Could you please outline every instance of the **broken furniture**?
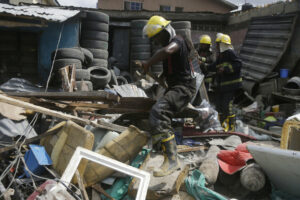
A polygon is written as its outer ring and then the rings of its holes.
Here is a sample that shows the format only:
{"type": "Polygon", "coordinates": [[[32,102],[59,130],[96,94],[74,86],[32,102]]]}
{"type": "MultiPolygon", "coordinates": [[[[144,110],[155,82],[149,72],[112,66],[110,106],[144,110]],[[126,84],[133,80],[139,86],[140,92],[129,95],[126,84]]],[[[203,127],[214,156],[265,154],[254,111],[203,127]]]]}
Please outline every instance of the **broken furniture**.
{"type": "Polygon", "coordinates": [[[115,170],[120,172],[131,176],[136,178],[140,181],[137,194],[136,196],[136,200],[142,200],[146,199],[147,191],[150,180],[150,174],[142,170],[140,170],[122,163],[97,153],[88,150],[80,147],[77,147],[77,148],[72,157],[72,158],[69,163],[62,176],[61,181],[62,182],[67,184],[67,186],[70,182],[78,166],[82,159],[83,158],[84,158],[96,164],[109,168],[111,168],[112,171],[115,170]]]}

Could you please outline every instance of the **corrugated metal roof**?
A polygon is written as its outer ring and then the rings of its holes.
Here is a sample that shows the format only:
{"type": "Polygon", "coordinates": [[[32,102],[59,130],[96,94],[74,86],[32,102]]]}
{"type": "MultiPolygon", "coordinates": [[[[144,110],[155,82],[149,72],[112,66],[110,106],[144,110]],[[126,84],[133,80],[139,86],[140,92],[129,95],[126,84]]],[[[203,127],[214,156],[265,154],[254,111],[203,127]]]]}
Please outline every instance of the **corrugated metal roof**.
{"type": "Polygon", "coordinates": [[[17,6],[6,4],[0,3],[0,13],[4,13],[9,14],[16,16],[25,16],[34,17],[47,20],[48,21],[62,22],[76,15],[81,11],[79,10],[70,10],[62,8],[56,7],[46,7],[35,5],[31,5],[17,6]]]}
{"type": "Polygon", "coordinates": [[[240,55],[243,61],[242,75],[246,78],[252,79],[257,82],[261,82],[265,78],[274,70],[281,58],[284,53],[285,52],[293,32],[296,17],[293,15],[287,15],[283,16],[273,16],[267,17],[253,18],[250,25],[249,25],[247,34],[243,43],[241,50],[240,55]]]}

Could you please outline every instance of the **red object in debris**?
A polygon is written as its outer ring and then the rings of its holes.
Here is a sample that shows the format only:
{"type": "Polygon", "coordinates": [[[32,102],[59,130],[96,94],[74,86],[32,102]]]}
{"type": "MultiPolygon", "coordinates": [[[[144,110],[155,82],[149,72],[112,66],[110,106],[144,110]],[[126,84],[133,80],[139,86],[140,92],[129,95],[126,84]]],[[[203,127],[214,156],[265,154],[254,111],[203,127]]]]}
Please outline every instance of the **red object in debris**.
{"type": "Polygon", "coordinates": [[[226,173],[231,175],[242,169],[246,166],[246,162],[251,159],[253,159],[252,155],[249,153],[246,147],[246,143],[242,143],[244,144],[240,144],[235,150],[221,150],[219,154],[217,155],[218,157],[218,162],[221,169],[226,173]]]}
{"type": "Polygon", "coordinates": [[[10,172],[13,173],[15,172],[15,168],[10,168],[10,172]]]}
{"type": "Polygon", "coordinates": [[[47,181],[43,183],[43,184],[39,186],[39,188],[30,195],[27,199],[28,200],[35,200],[38,195],[40,195],[40,193],[44,191],[46,186],[49,184],[56,184],[56,181],[52,180],[47,180],[47,181]]]}

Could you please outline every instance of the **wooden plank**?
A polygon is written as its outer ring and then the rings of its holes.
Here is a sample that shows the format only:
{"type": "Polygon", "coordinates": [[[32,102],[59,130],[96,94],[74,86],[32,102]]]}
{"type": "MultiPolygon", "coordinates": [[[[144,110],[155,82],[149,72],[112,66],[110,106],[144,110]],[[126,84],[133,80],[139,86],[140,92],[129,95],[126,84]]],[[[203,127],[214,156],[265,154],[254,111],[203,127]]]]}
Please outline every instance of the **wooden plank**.
{"type": "Polygon", "coordinates": [[[97,127],[115,131],[119,132],[123,132],[127,128],[125,127],[114,124],[106,122],[98,121],[98,123],[85,119],[81,118],[68,114],[63,113],[58,111],[54,111],[40,106],[37,106],[33,104],[17,100],[0,94],[0,101],[3,102],[13,105],[21,107],[32,110],[39,113],[56,117],[61,119],[74,121],[76,123],[83,125],[91,125],[97,127]]]}
{"type": "Polygon", "coordinates": [[[80,107],[84,107],[93,108],[100,109],[109,108],[109,105],[107,104],[99,104],[91,103],[75,102],[71,102],[67,104],[69,105],[68,106],[80,107]]]}
{"type": "Polygon", "coordinates": [[[103,194],[103,195],[111,200],[113,200],[115,199],[111,197],[99,184],[94,184],[96,185],[92,185],[92,188],[99,192],[99,193],[103,194]]]}
{"type": "Polygon", "coordinates": [[[89,200],[87,193],[84,186],[82,178],[78,170],[77,169],[75,173],[77,178],[78,184],[78,185],[82,194],[83,200],[89,200]]]}
{"type": "Polygon", "coordinates": [[[180,147],[178,144],[177,148],[177,152],[180,153],[188,152],[197,151],[205,150],[208,149],[204,146],[190,147],[180,147]]]}
{"type": "Polygon", "coordinates": [[[250,128],[257,132],[267,135],[274,137],[280,138],[282,136],[280,135],[267,130],[257,127],[250,125],[248,125],[249,127],[250,128]]]}
{"type": "Polygon", "coordinates": [[[5,94],[10,95],[8,96],[27,97],[32,97],[49,99],[58,100],[64,100],[69,101],[67,100],[74,101],[100,101],[109,102],[113,101],[114,102],[118,102],[120,101],[120,97],[116,95],[114,95],[104,91],[94,91],[86,92],[80,91],[82,92],[6,92],[5,94]]]}

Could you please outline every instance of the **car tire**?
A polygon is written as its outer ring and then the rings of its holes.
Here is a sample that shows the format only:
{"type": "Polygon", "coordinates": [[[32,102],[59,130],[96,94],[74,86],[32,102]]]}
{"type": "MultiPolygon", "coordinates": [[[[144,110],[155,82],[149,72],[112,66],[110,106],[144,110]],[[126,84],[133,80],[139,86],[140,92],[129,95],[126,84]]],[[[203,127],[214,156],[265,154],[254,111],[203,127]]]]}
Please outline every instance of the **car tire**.
{"type": "Polygon", "coordinates": [[[90,80],[90,73],[88,69],[76,69],[75,78],[76,76],[76,81],[85,80],[90,80]]]}
{"type": "Polygon", "coordinates": [[[84,89],[83,85],[87,85],[87,90],[87,91],[94,91],[93,90],[93,85],[91,81],[76,81],[76,85],[77,91],[82,91],[86,91],[86,90],[84,90],[85,88],[84,89]]]}
{"type": "Polygon", "coordinates": [[[101,12],[93,11],[88,11],[86,12],[87,16],[87,20],[88,19],[101,22],[108,24],[109,22],[109,16],[106,14],[101,12]]]}
{"type": "Polygon", "coordinates": [[[191,22],[189,21],[179,21],[177,22],[172,22],[171,25],[174,29],[191,29],[191,22]]]}
{"type": "Polygon", "coordinates": [[[109,36],[107,32],[93,31],[92,31],[85,30],[81,32],[81,39],[84,40],[97,40],[106,41],[106,43],[109,39],[109,36]]]}
{"type": "Polygon", "coordinates": [[[96,21],[87,20],[83,20],[82,23],[82,30],[85,31],[95,31],[108,32],[109,30],[109,25],[107,23],[103,23],[96,21]]]}
{"type": "Polygon", "coordinates": [[[54,63],[54,68],[56,71],[59,70],[59,69],[69,65],[73,65],[74,64],[77,70],[78,69],[82,69],[82,64],[80,60],[76,59],[57,59],[59,60],[55,60],[54,63]]]}
{"type": "Polygon", "coordinates": [[[108,68],[107,67],[108,64],[107,60],[101,59],[94,59],[92,63],[91,62],[91,66],[95,66],[108,68]]]}
{"type": "Polygon", "coordinates": [[[94,89],[101,89],[105,88],[106,85],[110,82],[111,78],[111,74],[109,70],[107,68],[103,67],[94,66],[89,68],[91,80],[92,84],[93,82],[94,89]]]}
{"type": "Polygon", "coordinates": [[[106,50],[108,49],[108,42],[97,40],[81,40],[81,46],[87,48],[101,49],[106,50]]]}
{"type": "Polygon", "coordinates": [[[128,84],[128,82],[126,78],[122,76],[117,76],[116,78],[119,86],[120,85],[128,84]]]}
{"type": "Polygon", "coordinates": [[[108,56],[108,51],[106,50],[100,49],[96,49],[90,48],[87,50],[91,51],[94,57],[94,58],[99,59],[103,59],[107,60],[108,56]]]}
{"type": "MultiPolygon", "coordinates": [[[[77,48],[60,48],[62,49],[58,49],[56,55],[55,59],[57,60],[60,59],[77,59],[81,61],[82,62],[84,62],[84,55],[82,51],[81,51],[77,48]]],[[[51,55],[53,61],[54,58],[55,52],[56,51],[53,51],[51,55]]]]}

